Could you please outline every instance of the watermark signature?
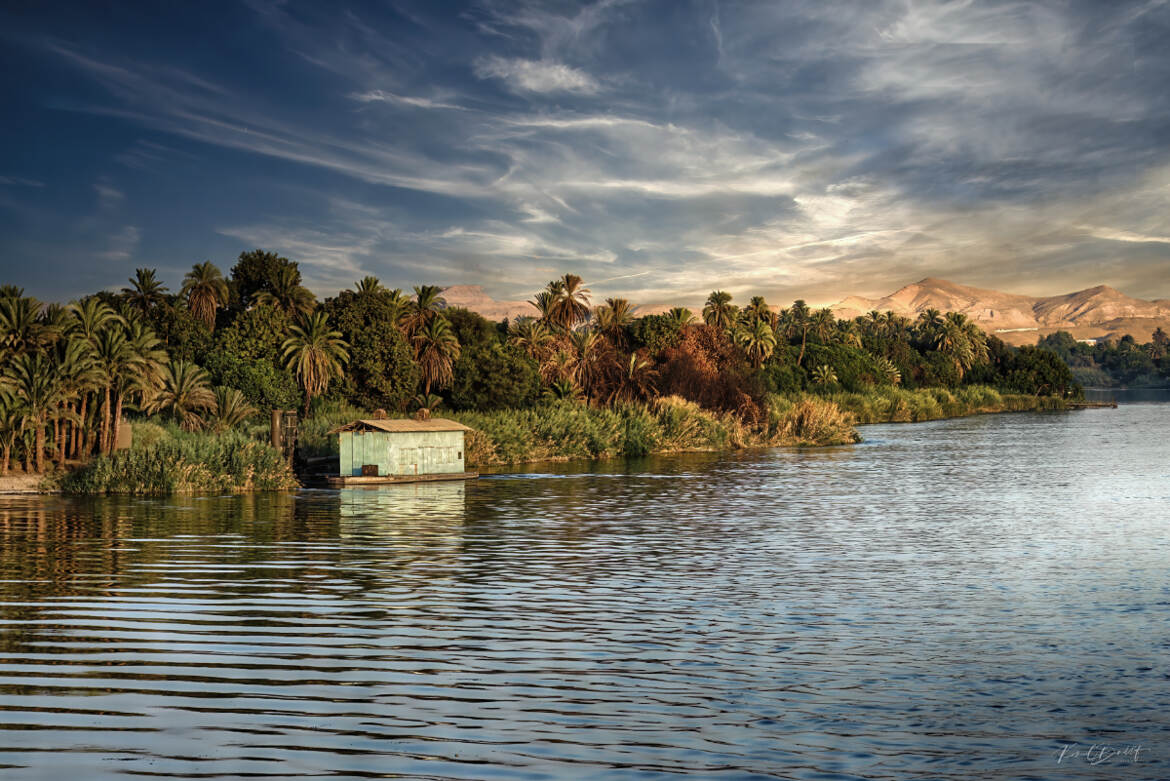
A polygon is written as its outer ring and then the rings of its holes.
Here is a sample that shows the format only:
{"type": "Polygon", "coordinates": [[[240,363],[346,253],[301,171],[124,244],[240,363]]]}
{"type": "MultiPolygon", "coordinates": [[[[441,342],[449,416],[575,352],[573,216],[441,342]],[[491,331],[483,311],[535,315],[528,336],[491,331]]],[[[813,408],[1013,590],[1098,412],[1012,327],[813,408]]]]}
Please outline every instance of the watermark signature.
{"type": "Polygon", "coordinates": [[[1135,763],[1141,760],[1146,748],[1140,744],[1113,745],[1096,743],[1087,745],[1076,743],[1062,744],[1060,749],[1055,752],[1057,764],[1083,763],[1089,765],[1101,765],[1113,763],[1135,763]]]}

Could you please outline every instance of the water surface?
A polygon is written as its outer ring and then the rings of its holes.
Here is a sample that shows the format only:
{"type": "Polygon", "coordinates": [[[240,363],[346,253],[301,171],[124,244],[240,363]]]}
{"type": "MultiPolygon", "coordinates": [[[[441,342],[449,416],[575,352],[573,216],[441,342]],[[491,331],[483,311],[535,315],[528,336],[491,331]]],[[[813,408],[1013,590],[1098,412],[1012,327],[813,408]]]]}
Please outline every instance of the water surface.
{"type": "Polygon", "coordinates": [[[1165,404],[1123,404],[1116,410],[988,416],[925,424],[864,427],[866,442],[856,447],[689,456],[561,466],[469,483],[265,496],[92,500],[0,498],[0,776],[22,779],[157,777],[651,778],[686,773],[706,778],[1170,778],[1170,451],[1165,404]]]}

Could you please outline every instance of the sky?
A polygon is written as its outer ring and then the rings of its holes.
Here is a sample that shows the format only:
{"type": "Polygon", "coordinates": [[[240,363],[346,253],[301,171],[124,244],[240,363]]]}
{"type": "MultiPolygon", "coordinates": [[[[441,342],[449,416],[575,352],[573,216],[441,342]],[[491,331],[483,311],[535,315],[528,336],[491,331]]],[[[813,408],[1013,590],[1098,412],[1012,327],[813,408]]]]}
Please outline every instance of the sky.
{"type": "Polygon", "coordinates": [[[597,2],[348,2],[50,3],[15,0],[0,7],[0,277],[53,302],[124,284],[136,267],[151,267],[174,290],[192,265],[209,259],[227,273],[241,251],[264,247],[298,262],[310,289],[325,297],[371,273],[390,286],[479,284],[497,299],[524,299],[566,271],[580,275],[597,299],[618,294],[643,305],[698,304],[715,288],[784,305],[799,297],[823,305],[853,294],[878,297],[927,276],[1023,294],[1053,295],[1105,283],[1144,299],[1170,296],[1170,1],[1030,0],[931,2],[912,0],[601,0],[597,2]]]}

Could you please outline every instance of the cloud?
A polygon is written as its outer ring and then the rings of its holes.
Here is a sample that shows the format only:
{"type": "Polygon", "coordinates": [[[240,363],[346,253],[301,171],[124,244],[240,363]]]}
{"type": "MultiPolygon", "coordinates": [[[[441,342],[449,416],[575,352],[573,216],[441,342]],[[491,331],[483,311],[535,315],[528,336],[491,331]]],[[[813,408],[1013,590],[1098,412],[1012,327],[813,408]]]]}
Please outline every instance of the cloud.
{"type": "Polygon", "coordinates": [[[427,109],[440,109],[464,111],[466,107],[429,98],[397,95],[393,93],[377,89],[351,94],[350,99],[363,103],[370,103],[381,102],[427,109]]]}
{"type": "Polygon", "coordinates": [[[0,186],[20,186],[40,188],[45,186],[43,182],[29,178],[14,176],[0,175],[0,186]]]}
{"type": "Polygon", "coordinates": [[[601,90],[598,82],[585,72],[557,62],[510,59],[493,56],[476,61],[475,68],[476,75],[482,79],[497,78],[503,81],[510,90],[517,92],[547,93],[564,92],[591,95],[601,90]]]}
{"type": "Polygon", "coordinates": [[[97,254],[100,259],[111,261],[126,261],[132,258],[140,242],[141,235],[139,227],[128,225],[108,237],[106,250],[97,254]]]}

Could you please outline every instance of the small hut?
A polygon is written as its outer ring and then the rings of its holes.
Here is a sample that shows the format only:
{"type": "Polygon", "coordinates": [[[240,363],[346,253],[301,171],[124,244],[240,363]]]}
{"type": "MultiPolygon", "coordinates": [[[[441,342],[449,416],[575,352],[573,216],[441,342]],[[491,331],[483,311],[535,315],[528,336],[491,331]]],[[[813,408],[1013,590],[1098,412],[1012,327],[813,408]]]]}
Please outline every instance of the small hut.
{"type": "Polygon", "coordinates": [[[455,421],[441,418],[424,419],[359,419],[330,432],[338,435],[339,459],[339,477],[329,482],[341,485],[371,484],[443,479],[460,479],[477,476],[465,469],[465,432],[471,429],[455,421]]]}

